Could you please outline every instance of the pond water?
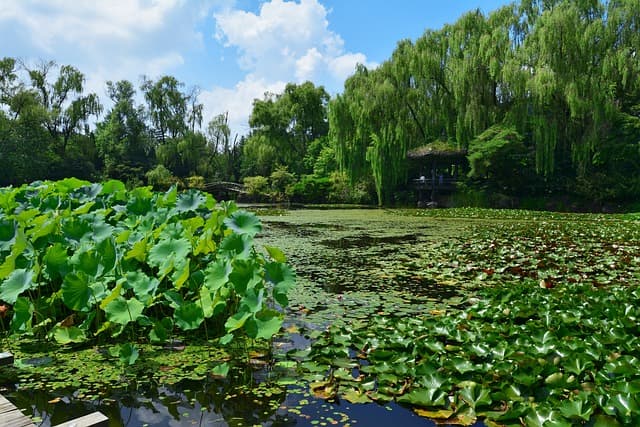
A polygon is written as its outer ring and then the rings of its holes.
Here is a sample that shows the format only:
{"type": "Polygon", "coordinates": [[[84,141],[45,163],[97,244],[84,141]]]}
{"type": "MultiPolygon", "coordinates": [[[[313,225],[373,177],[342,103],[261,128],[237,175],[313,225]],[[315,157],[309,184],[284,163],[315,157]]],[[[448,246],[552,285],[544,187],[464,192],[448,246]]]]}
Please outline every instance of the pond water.
{"type": "MultiPolygon", "coordinates": [[[[469,224],[462,220],[413,217],[383,210],[297,210],[258,212],[265,228],[255,244],[276,246],[282,249],[297,272],[299,286],[291,293],[285,328],[287,332],[274,342],[276,359],[282,360],[287,351],[308,347],[316,331],[324,330],[329,324],[365,321],[373,314],[391,314],[397,316],[412,316],[448,304],[458,304],[463,296],[460,288],[435,280],[424,266],[434,264],[432,247],[449,242],[454,245],[469,224]]],[[[409,409],[396,404],[351,404],[347,402],[327,402],[310,394],[308,385],[289,373],[281,379],[272,365],[259,365],[245,372],[236,372],[225,380],[206,375],[201,379],[168,384],[159,382],[127,379],[127,384],[97,393],[81,392],[82,384],[72,382],[55,391],[34,391],[27,386],[28,378],[5,384],[1,392],[42,426],[54,425],[98,409],[108,416],[112,426],[240,426],[250,425],[299,426],[337,425],[350,426],[383,426],[395,424],[405,426],[433,426],[433,422],[417,416],[409,409]]]]}

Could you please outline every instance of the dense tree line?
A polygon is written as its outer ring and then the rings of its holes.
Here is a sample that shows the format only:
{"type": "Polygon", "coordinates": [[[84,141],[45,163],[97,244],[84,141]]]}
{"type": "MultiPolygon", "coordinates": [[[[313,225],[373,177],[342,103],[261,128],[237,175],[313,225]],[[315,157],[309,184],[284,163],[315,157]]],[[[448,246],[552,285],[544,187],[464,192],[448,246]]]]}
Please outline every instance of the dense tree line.
{"type": "Polygon", "coordinates": [[[374,70],[359,67],[330,105],[330,135],[335,144],[339,163],[352,182],[373,178],[380,203],[391,203],[395,189],[407,180],[406,150],[436,141],[446,141],[469,152],[472,181],[512,195],[557,192],[567,192],[596,200],[630,200],[640,195],[640,17],[640,2],[633,0],[524,0],[485,15],[478,11],[469,12],[454,23],[437,30],[429,30],[414,42],[401,40],[390,59],[374,70]]]}
{"type": "Polygon", "coordinates": [[[70,176],[96,180],[110,178],[120,179],[132,185],[147,184],[163,187],[179,181],[186,185],[200,185],[206,181],[237,181],[258,175],[270,176],[274,172],[285,178],[284,186],[313,171],[316,159],[323,153],[329,126],[325,111],[330,97],[325,90],[308,82],[300,85],[288,84],[283,94],[266,94],[264,99],[255,100],[251,122],[252,132],[244,138],[232,138],[227,113],[215,116],[203,127],[203,105],[198,103],[198,89],[186,89],[185,85],[172,76],[163,76],[155,80],[144,78],[137,89],[130,81],[107,82],[106,89],[110,107],[106,110],[96,93],[84,93],[85,75],[70,65],[58,66],[53,62],[42,62],[32,67],[13,58],[5,58],[0,61],[0,162],[0,185],[20,184],[40,179],[52,179],[70,176]]]}

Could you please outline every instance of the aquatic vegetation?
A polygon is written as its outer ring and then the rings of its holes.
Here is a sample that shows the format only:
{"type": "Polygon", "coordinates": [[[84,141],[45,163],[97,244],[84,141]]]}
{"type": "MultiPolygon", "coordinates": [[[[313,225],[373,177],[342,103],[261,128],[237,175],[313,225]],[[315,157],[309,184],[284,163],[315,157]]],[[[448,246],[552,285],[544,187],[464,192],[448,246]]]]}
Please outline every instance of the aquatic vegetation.
{"type": "MultiPolygon", "coordinates": [[[[467,298],[460,303],[441,306],[412,316],[390,312],[356,322],[338,322],[319,334],[307,353],[291,353],[311,382],[311,392],[325,399],[364,403],[393,401],[409,406],[420,415],[454,424],[471,425],[481,418],[487,425],[506,426],[637,425],[640,421],[640,406],[636,395],[640,377],[634,367],[640,356],[638,337],[640,257],[640,225],[632,216],[608,217],[597,215],[542,215],[543,221],[534,213],[507,212],[511,219],[492,219],[493,212],[478,212],[481,221],[473,220],[465,233],[431,247],[417,263],[438,283],[466,285],[467,298]]],[[[443,215],[461,216],[454,211],[443,215]]]]}
{"type": "Polygon", "coordinates": [[[284,254],[275,247],[266,247],[266,253],[256,250],[252,241],[263,226],[254,214],[240,210],[232,203],[216,203],[210,195],[194,190],[179,192],[174,187],[165,193],[154,193],[147,186],[128,191],[119,180],[93,184],[75,179],[67,179],[57,182],[38,182],[16,188],[0,188],[0,300],[9,308],[1,322],[6,336],[31,336],[65,345],[99,342],[122,343],[110,353],[126,364],[132,364],[138,359],[138,343],[164,343],[173,339],[176,334],[198,330],[206,338],[220,337],[221,344],[228,344],[237,336],[267,340],[279,331],[284,316],[282,310],[288,303],[286,293],[295,283],[293,271],[285,264],[284,254]]]}

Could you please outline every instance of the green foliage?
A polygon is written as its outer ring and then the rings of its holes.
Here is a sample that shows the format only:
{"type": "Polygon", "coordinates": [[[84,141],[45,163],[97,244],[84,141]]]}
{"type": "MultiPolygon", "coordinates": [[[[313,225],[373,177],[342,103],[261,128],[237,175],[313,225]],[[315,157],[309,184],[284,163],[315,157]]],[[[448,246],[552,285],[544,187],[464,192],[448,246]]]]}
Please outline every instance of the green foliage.
{"type": "Polygon", "coordinates": [[[322,178],[318,178],[313,175],[303,175],[301,179],[290,188],[290,193],[291,201],[302,203],[325,203],[329,201],[330,194],[332,186],[330,179],[326,177],[322,178]]]}
{"type": "Polygon", "coordinates": [[[251,177],[244,177],[243,181],[245,189],[250,196],[257,197],[264,197],[269,194],[269,182],[267,177],[261,176],[253,176],[251,177]]]}
{"type": "Polygon", "coordinates": [[[330,136],[340,167],[354,184],[364,177],[373,178],[380,203],[389,203],[398,185],[406,183],[405,156],[407,150],[438,139],[455,141],[458,148],[475,150],[473,176],[487,176],[485,169],[492,162],[489,180],[494,188],[509,186],[508,192],[530,192],[543,182],[547,191],[562,192],[577,190],[598,199],[629,198],[632,193],[638,196],[636,153],[628,161],[612,153],[637,151],[637,132],[619,132],[621,115],[637,116],[640,93],[640,58],[637,54],[638,37],[635,20],[639,10],[636,2],[564,1],[547,2],[525,1],[500,8],[487,15],[477,10],[466,13],[455,22],[425,33],[414,42],[401,40],[390,58],[373,71],[361,66],[345,83],[344,92],[333,99],[329,108],[330,136]],[[524,167],[525,175],[517,177],[513,186],[506,177],[515,170],[505,151],[532,157],[524,167]],[[513,136],[520,135],[526,151],[516,142],[501,147],[498,135],[508,128],[513,136]],[[610,179],[616,169],[635,170],[610,179]]]}
{"type": "Polygon", "coordinates": [[[166,190],[176,183],[176,179],[171,172],[164,165],[160,164],[153,169],[149,171],[145,174],[147,179],[148,183],[156,189],[161,190],[166,190]]]}
{"type": "Polygon", "coordinates": [[[253,109],[249,121],[252,132],[244,148],[244,170],[267,176],[274,172],[276,166],[282,165],[288,168],[291,173],[298,175],[312,172],[314,153],[308,150],[318,144],[314,142],[328,134],[327,109],[329,95],[322,86],[316,88],[310,81],[299,85],[291,83],[286,86],[282,94],[266,94],[264,98],[254,100],[253,109]]]}
{"type": "MultiPolygon", "coordinates": [[[[636,330],[640,293],[637,281],[640,263],[635,254],[640,246],[640,228],[636,216],[584,215],[507,210],[457,209],[403,212],[426,217],[421,226],[432,226],[429,218],[437,220],[438,227],[446,227],[446,219],[465,220],[467,231],[437,245],[427,240],[398,248],[405,253],[421,253],[421,257],[412,259],[412,272],[428,275],[438,292],[467,287],[471,294],[455,303],[409,315],[395,306],[379,315],[337,320],[312,343],[311,352],[299,365],[306,373],[316,396],[362,402],[398,402],[411,406],[417,414],[448,424],[472,425],[477,422],[489,425],[636,425],[640,420],[640,405],[634,391],[640,382],[640,376],[634,367],[640,355],[636,330]]],[[[352,312],[365,303],[360,293],[343,291],[343,301],[353,298],[352,305],[344,303],[344,316],[359,317],[352,312]]],[[[399,270],[396,266],[386,279],[399,270]]],[[[384,257],[393,249],[387,247],[384,257]]]]}
{"type": "Polygon", "coordinates": [[[469,144],[468,157],[470,168],[469,177],[488,180],[493,186],[511,194],[517,193],[523,190],[523,186],[534,181],[534,168],[530,166],[528,149],[522,143],[523,137],[512,127],[505,127],[496,125],[486,130],[469,144]]]}
{"type": "MultiPolygon", "coordinates": [[[[239,210],[232,204],[218,204],[208,195],[195,190],[178,193],[174,187],[164,193],[155,193],[146,187],[129,191],[118,181],[95,184],[75,179],[54,182],[43,182],[0,190],[0,300],[12,305],[10,329],[14,333],[50,337],[62,344],[92,341],[105,334],[115,339],[127,329],[135,338],[147,335],[152,342],[164,342],[177,330],[185,331],[206,328],[207,333],[241,335],[268,340],[279,328],[284,314],[272,308],[286,305],[286,292],[293,284],[293,273],[277,260],[268,262],[253,247],[253,238],[262,228],[256,215],[239,210]],[[227,324],[226,331],[218,326],[227,324]]],[[[128,342],[117,348],[120,359],[130,364],[138,357],[135,348],[128,342]]]]}

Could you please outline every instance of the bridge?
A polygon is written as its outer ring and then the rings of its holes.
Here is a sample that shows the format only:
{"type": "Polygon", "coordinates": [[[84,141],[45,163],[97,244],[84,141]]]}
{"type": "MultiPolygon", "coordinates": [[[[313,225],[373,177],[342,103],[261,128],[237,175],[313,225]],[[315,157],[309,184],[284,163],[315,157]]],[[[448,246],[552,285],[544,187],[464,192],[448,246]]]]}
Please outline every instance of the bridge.
{"type": "Polygon", "coordinates": [[[211,194],[215,197],[219,199],[223,199],[236,198],[241,194],[247,194],[243,184],[232,182],[218,181],[206,183],[203,189],[207,192],[211,194]]]}

